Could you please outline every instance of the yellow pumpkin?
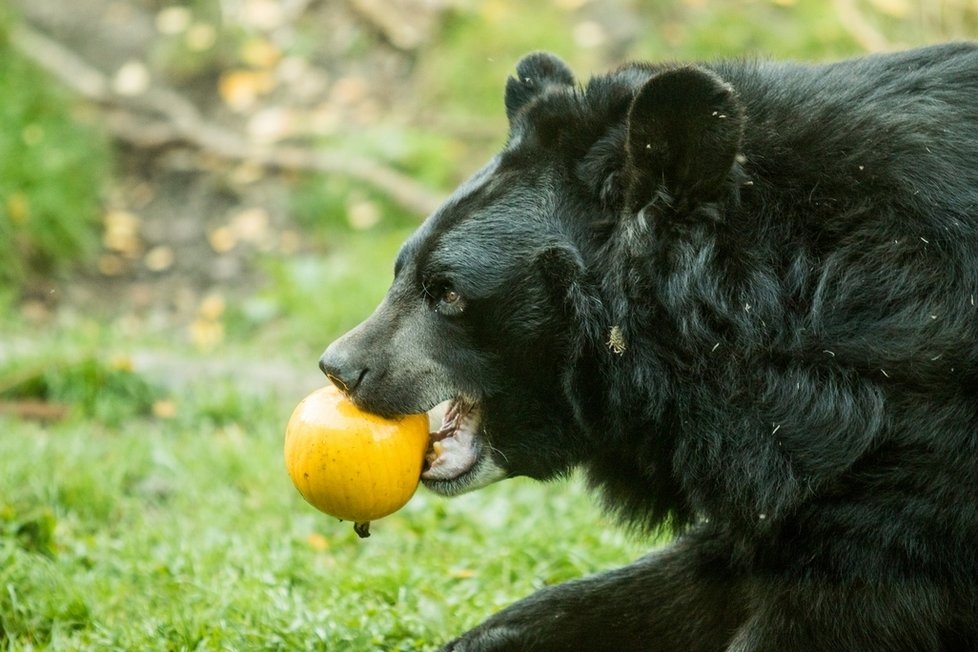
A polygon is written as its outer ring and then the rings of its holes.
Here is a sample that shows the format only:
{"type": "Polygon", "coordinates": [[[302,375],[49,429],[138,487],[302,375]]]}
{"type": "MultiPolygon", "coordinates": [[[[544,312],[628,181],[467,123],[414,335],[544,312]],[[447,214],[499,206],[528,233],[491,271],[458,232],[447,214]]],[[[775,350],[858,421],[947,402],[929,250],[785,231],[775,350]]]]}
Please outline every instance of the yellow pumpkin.
{"type": "Polygon", "coordinates": [[[354,521],[359,535],[368,536],[369,521],[391,514],[407,503],[417,488],[428,443],[429,424],[426,414],[409,415],[395,419],[388,419],[361,411],[334,386],[330,385],[314,391],[299,403],[288,422],[285,440],[285,459],[288,472],[299,493],[317,509],[340,519],[354,521]]]}

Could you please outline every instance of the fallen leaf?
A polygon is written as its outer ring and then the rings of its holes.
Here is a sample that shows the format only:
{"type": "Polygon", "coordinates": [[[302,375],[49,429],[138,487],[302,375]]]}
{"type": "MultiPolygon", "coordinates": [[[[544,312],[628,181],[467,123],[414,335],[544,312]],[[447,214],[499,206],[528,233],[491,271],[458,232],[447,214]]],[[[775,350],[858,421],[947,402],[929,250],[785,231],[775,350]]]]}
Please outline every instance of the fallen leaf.
{"type": "Polygon", "coordinates": [[[279,48],[266,39],[257,37],[248,39],[241,45],[241,60],[245,63],[255,68],[270,68],[276,65],[280,61],[282,54],[279,48]]]}
{"type": "Polygon", "coordinates": [[[218,320],[224,313],[226,306],[225,299],[219,294],[213,293],[205,296],[200,303],[198,310],[198,314],[201,318],[212,321],[218,320]]]}
{"type": "Polygon", "coordinates": [[[187,46],[191,51],[202,52],[212,48],[217,39],[217,30],[213,25],[206,23],[195,23],[187,29],[184,39],[187,46]]]}
{"type": "Polygon", "coordinates": [[[281,3],[274,0],[248,0],[245,5],[243,15],[243,19],[258,29],[267,30],[274,30],[282,25],[284,18],[281,3]]]}
{"type": "Polygon", "coordinates": [[[347,106],[356,104],[360,102],[367,96],[368,90],[368,86],[365,80],[359,77],[353,76],[347,76],[337,80],[331,90],[331,97],[333,101],[347,106]]]}
{"type": "Polygon", "coordinates": [[[109,362],[110,368],[117,371],[130,372],[130,373],[134,371],[134,366],[131,357],[124,354],[113,357],[109,362]]]}
{"type": "Polygon", "coordinates": [[[170,6],[164,8],[158,12],[155,18],[155,24],[157,29],[161,34],[168,35],[173,35],[178,34],[186,30],[190,24],[192,19],[192,13],[190,9],[184,6],[170,6]]]}
{"type": "Polygon", "coordinates": [[[150,74],[148,69],[145,64],[137,60],[130,60],[125,63],[118,69],[113,78],[112,83],[113,90],[120,95],[129,96],[134,96],[142,94],[148,89],[150,82],[150,74]]]}
{"type": "Polygon", "coordinates": [[[234,167],[230,174],[230,178],[233,183],[241,185],[249,185],[262,179],[264,175],[265,171],[263,167],[251,161],[246,161],[234,167]]]}
{"type": "Polygon", "coordinates": [[[99,272],[106,276],[118,276],[124,272],[126,265],[122,258],[113,254],[106,254],[99,257],[97,265],[99,272]]]}
{"type": "Polygon", "coordinates": [[[208,233],[207,238],[212,249],[217,253],[226,253],[231,250],[236,246],[237,242],[235,235],[230,227],[225,225],[214,229],[208,233]]]}
{"type": "Polygon", "coordinates": [[[233,217],[229,226],[235,238],[240,241],[256,245],[270,241],[270,232],[269,228],[270,218],[266,209],[259,207],[252,207],[239,212],[233,217]]]}
{"type": "Polygon", "coordinates": [[[177,403],[171,399],[161,399],[153,402],[151,410],[154,417],[162,419],[171,419],[175,417],[177,413],[177,403]]]}
{"type": "Polygon", "coordinates": [[[22,224],[27,222],[30,216],[30,203],[28,198],[23,192],[14,192],[7,198],[6,205],[7,216],[12,224],[22,224]]]}
{"type": "Polygon", "coordinates": [[[222,323],[205,319],[196,319],[191,323],[189,328],[191,340],[198,348],[205,349],[209,349],[224,340],[224,327],[222,323]]]}
{"type": "Polygon", "coordinates": [[[122,210],[111,210],[104,215],[103,222],[104,227],[103,244],[109,250],[131,257],[139,254],[143,250],[139,235],[140,223],[139,217],[130,212],[122,210]]]}
{"type": "Polygon", "coordinates": [[[576,45],[581,48],[588,49],[597,48],[605,43],[607,39],[606,33],[604,28],[599,22],[588,20],[578,23],[573,30],[573,38],[576,45]]]}
{"type": "Polygon", "coordinates": [[[291,111],[280,107],[272,107],[258,112],[249,120],[246,128],[249,135],[255,140],[265,143],[269,143],[281,140],[290,134],[296,121],[291,111]]]}
{"type": "Polygon", "coordinates": [[[63,419],[69,414],[69,405],[38,400],[25,399],[13,401],[0,401],[0,414],[11,415],[19,419],[34,420],[49,422],[63,419]]]}
{"type": "Polygon", "coordinates": [[[222,74],[218,83],[218,92],[223,101],[232,109],[236,111],[245,111],[252,107],[260,96],[270,92],[275,86],[275,79],[268,71],[260,70],[239,70],[228,71],[222,74]]]}
{"type": "Polygon", "coordinates": [[[329,542],[327,538],[318,533],[311,533],[307,536],[306,540],[308,544],[313,550],[320,551],[326,551],[329,547],[329,542]]]}
{"type": "Polygon", "coordinates": [[[300,250],[302,242],[302,236],[297,232],[293,230],[284,230],[279,235],[278,249],[282,254],[289,255],[294,254],[300,250]]]}
{"type": "Polygon", "coordinates": [[[354,202],[347,206],[347,221],[354,229],[361,230],[369,229],[381,221],[381,211],[378,205],[374,202],[366,200],[354,202]]]}
{"type": "Polygon", "coordinates": [[[174,251],[171,247],[164,245],[159,245],[149,250],[144,258],[144,264],[148,270],[155,272],[162,272],[172,267],[175,261],[175,255],[174,251]]]}

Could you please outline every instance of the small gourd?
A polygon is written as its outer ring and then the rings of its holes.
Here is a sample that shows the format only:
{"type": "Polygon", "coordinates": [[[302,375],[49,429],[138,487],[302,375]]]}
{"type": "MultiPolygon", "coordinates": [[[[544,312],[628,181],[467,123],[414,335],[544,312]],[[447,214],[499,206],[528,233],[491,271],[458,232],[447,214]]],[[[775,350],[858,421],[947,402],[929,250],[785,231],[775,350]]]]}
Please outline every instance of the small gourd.
{"type": "Polygon", "coordinates": [[[395,512],[408,502],[418,486],[429,438],[428,418],[426,414],[407,415],[393,420],[361,411],[335,386],[328,385],[312,392],[297,405],[288,423],[285,439],[285,463],[292,481],[305,500],[324,513],[355,523],[355,531],[362,537],[369,536],[369,522],[395,512]]]}

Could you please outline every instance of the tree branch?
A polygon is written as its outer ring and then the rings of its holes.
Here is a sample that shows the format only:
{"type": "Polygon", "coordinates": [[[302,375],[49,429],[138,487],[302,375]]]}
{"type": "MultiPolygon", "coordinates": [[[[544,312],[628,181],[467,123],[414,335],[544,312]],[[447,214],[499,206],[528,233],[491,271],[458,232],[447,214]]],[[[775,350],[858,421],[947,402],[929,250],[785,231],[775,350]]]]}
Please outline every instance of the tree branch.
{"type": "Polygon", "coordinates": [[[842,25],[857,42],[862,47],[868,51],[885,51],[891,47],[884,36],[877,30],[859,9],[855,0],[834,0],[833,5],[842,25]]]}
{"type": "Polygon", "coordinates": [[[137,96],[124,96],[114,92],[107,76],[63,45],[22,24],[12,29],[10,42],[23,54],[71,89],[89,100],[107,107],[107,128],[114,137],[138,147],[161,146],[184,143],[228,160],[250,162],[269,169],[308,171],[349,176],[372,186],[409,211],[422,216],[433,212],[442,201],[441,197],[409,177],[373,160],[341,152],[292,146],[256,144],[237,132],[206,120],[194,105],[178,94],[165,88],[151,87],[137,96]]]}

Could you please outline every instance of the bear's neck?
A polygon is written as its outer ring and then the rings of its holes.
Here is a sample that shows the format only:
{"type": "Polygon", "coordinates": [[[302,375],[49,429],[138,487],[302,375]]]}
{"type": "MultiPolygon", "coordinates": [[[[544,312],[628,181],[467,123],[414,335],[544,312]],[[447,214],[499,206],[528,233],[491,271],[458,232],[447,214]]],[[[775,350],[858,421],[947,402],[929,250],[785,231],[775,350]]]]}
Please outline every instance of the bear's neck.
{"type": "Polygon", "coordinates": [[[592,451],[585,464],[590,483],[601,491],[608,507],[622,519],[641,528],[651,530],[665,523],[675,527],[689,522],[693,517],[671,465],[678,424],[671,422],[674,418],[666,388],[676,385],[669,378],[671,372],[648,333],[636,332],[626,320],[608,324],[600,338],[585,345],[574,367],[572,383],[577,420],[592,442],[592,451]]]}

